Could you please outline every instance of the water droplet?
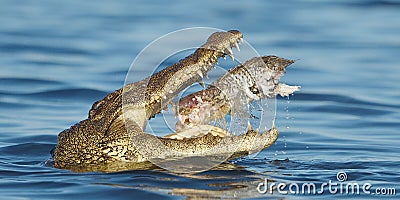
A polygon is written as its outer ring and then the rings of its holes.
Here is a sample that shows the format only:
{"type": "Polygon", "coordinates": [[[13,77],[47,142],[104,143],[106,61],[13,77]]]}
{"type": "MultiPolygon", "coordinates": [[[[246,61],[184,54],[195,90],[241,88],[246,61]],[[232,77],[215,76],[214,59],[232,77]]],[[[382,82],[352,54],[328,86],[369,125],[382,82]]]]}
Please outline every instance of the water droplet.
{"type": "Polygon", "coordinates": [[[286,138],[287,137],[283,136],[284,148],[287,148],[287,143],[286,138]]]}
{"type": "Polygon", "coordinates": [[[306,149],[309,149],[309,146],[306,146],[306,149]]]}

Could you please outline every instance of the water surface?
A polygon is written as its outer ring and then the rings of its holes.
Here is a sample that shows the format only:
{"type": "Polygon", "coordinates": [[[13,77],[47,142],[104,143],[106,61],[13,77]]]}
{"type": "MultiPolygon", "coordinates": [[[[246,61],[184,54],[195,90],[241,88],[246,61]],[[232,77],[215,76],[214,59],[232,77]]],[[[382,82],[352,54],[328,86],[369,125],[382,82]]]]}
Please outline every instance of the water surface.
{"type": "MultiPolygon", "coordinates": [[[[399,194],[400,160],[399,154],[400,102],[399,66],[400,44],[400,4],[396,1],[373,0],[363,1],[273,1],[231,2],[201,1],[196,3],[159,1],[151,3],[147,1],[99,1],[92,3],[73,0],[61,2],[55,1],[19,1],[5,0],[0,2],[0,183],[1,199],[83,199],[160,198],[183,199],[191,197],[261,198],[306,198],[302,195],[259,194],[255,187],[266,178],[272,181],[287,183],[311,182],[321,184],[330,180],[337,182],[336,175],[340,170],[347,173],[349,182],[371,183],[374,188],[396,188],[399,194]],[[198,174],[181,176],[160,169],[127,171],[115,173],[79,173],[53,168],[45,163],[57,141],[58,133],[86,117],[91,104],[123,85],[126,73],[135,56],[150,42],[160,36],[175,30],[194,26],[206,26],[224,29],[239,29],[260,54],[272,54],[298,60],[289,70],[283,81],[289,84],[302,85],[302,91],[287,99],[278,98],[276,126],[282,132],[276,144],[256,155],[232,161],[223,167],[198,174]]],[[[394,198],[399,196],[377,195],[355,195],[331,194],[326,190],[323,198],[394,198]]]]}

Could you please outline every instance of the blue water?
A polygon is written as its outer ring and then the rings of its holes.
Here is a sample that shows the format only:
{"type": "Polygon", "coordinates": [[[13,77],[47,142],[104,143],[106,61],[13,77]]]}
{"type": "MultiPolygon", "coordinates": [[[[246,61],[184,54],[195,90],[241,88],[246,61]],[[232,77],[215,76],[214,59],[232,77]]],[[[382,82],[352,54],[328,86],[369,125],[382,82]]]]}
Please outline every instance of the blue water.
{"type": "Polygon", "coordinates": [[[166,1],[97,1],[92,3],[74,0],[64,1],[25,1],[1,0],[0,8],[0,199],[88,199],[197,198],[296,198],[383,198],[394,199],[400,195],[400,144],[400,81],[400,2],[395,0],[337,1],[285,1],[219,2],[209,0],[189,3],[185,1],[170,2],[166,1]],[[274,54],[284,58],[299,59],[287,71],[284,82],[303,86],[301,91],[288,99],[278,99],[276,124],[281,134],[275,145],[254,156],[231,161],[230,165],[198,174],[181,176],[160,169],[148,170],[137,170],[114,173],[79,173],[53,168],[45,163],[57,141],[58,133],[86,117],[92,103],[123,85],[125,76],[133,59],[148,43],[160,36],[175,30],[194,26],[213,27],[227,30],[239,29],[260,54],[274,54]],[[348,174],[347,182],[372,183],[372,192],[377,188],[396,188],[396,195],[363,194],[359,195],[331,194],[327,191],[322,195],[306,195],[260,194],[255,187],[265,179],[281,183],[294,183],[311,182],[319,185],[328,181],[338,182],[336,175],[340,170],[348,174]]]}

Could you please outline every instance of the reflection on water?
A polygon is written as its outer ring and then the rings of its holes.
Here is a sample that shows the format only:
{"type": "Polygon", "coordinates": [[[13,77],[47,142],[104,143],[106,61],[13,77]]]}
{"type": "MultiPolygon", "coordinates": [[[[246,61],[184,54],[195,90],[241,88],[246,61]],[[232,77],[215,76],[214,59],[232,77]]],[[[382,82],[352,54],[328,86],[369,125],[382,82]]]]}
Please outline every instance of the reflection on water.
{"type": "MultiPolygon", "coordinates": [[[[272,181],[287,183],[296,182],[314,182],[320,184],[329,180],[336,180],[337,171],[346,171],[349,181],[370,182],[374,187],[398,187],[399,146],[400,106],[398,99],[400,95],[398,57],[400,46],[399,2],[386,0],[352,1],[299,1],[265,2],[261,1],[226,3],[212,1],[186,2],[173,3],[160,1],[156,4],[147,2],[113,1],[83,2],[74,0],[61,2],[27,0],[20,2],[8,0],[1,2],[0,11],[0,134],[0,189],[3,199],[95,199],[147,198],[151,199],[172,198],[268,198],[271,194],[261,194],[256,191],[257,184],[267,178],[272,181]],[[282,133],[276,144],[256,155],[234,160],[224,164],[215,169],[197,174],[183,175],[173,174],[148,163],[135,170],[113,173],[91,172],[76,172],[52,168],[47,161],[57,141],[57,133],[86,117],[91,104],[123,85],[126,73],[135,56],[152,40],[170,31],[193,26],[209,26],[224,29],[239,29],[260,54],[272,54],[291,59],[298,59],[283,78],[284,83],[302,85],[302,91],[290,97],[290,104],[284,99],[278,99],[276,124],[282,133]]],[[[303,196],[287,196],[274,193],[273,198],[303,198],[303,196]]],[[[326,192],[323,197],[336,199],[349,196],[335,195],[326,192]]],[[[115,166],[125,170],[128,164],[120,163],[115,166]]],[[[368,196],[364,194],[362,198],[379,198],[384,196],[368,196]]],[[[138,77],[144,73],[138,69],[138,77]]],[[[108,171],[106,167],[97,171],[108,171]]]]}

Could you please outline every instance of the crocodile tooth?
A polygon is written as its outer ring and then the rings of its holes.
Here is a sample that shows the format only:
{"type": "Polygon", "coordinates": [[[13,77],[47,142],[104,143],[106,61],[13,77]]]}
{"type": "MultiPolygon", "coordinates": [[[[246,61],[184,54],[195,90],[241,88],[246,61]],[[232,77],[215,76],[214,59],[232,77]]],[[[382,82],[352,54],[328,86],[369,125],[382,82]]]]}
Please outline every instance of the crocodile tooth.
{"type": "Polygon", "coordinates": [[[197,73],[202,79],[203,77],[203,73],[199,70],[198,69],[197,73]]]}
{"type": "Polygon", "coordinates": [[[208,71],[207,67],[205,66],[202,68],[207,71],[208,71]]]}
{"type": "Polygon", "coordinates": [[[238,43],[234,43],[235,48],[240,52],[239,44],[238,43]]]}
{"type": "Polygon", "coordinates": [[[271,128],[275,128],[275,118],[276,120],[275,116],[272,121],[272,125],[271,128]]]}
{"type": "Polygon", "coordinates": [[[239,38],[239,42],[242,43],[243,42],[243,38],[239,38]]]}
{"type": "Polygon", "coordinates": [[[172,90],[168,90],[170,91],[168,92],[172,94],[174,92],[172,90]]]}
{"type": "Polygon", "coordinates": [[[227,48],[226,51],[228,55],[232,55],[233,53],[231,48],[227,48]]]}
{"type": "Polygon", "coordinates": [[[205,84],[203,80],[202,80],[198,82],[201,87],[204,88],[205,88],[205,84]]]}
{"type": "Polygon", "coordinates": [[[249,121],[248,122],[247,126],[248,124],[248,131],[253,130],[251,125],[249,121]]]}
{"type": "Polygon", "coordinates": [[[200,103],[203,103],[203,101],[201,97],[195,96],[196,100],[200,103]]]}
{"type": "Polygon", "coordinates": [[[226,50],[228,55],[232,58],[233,61],[234,59],[233,53],[231,48],[227,48],[226,50]]]}

